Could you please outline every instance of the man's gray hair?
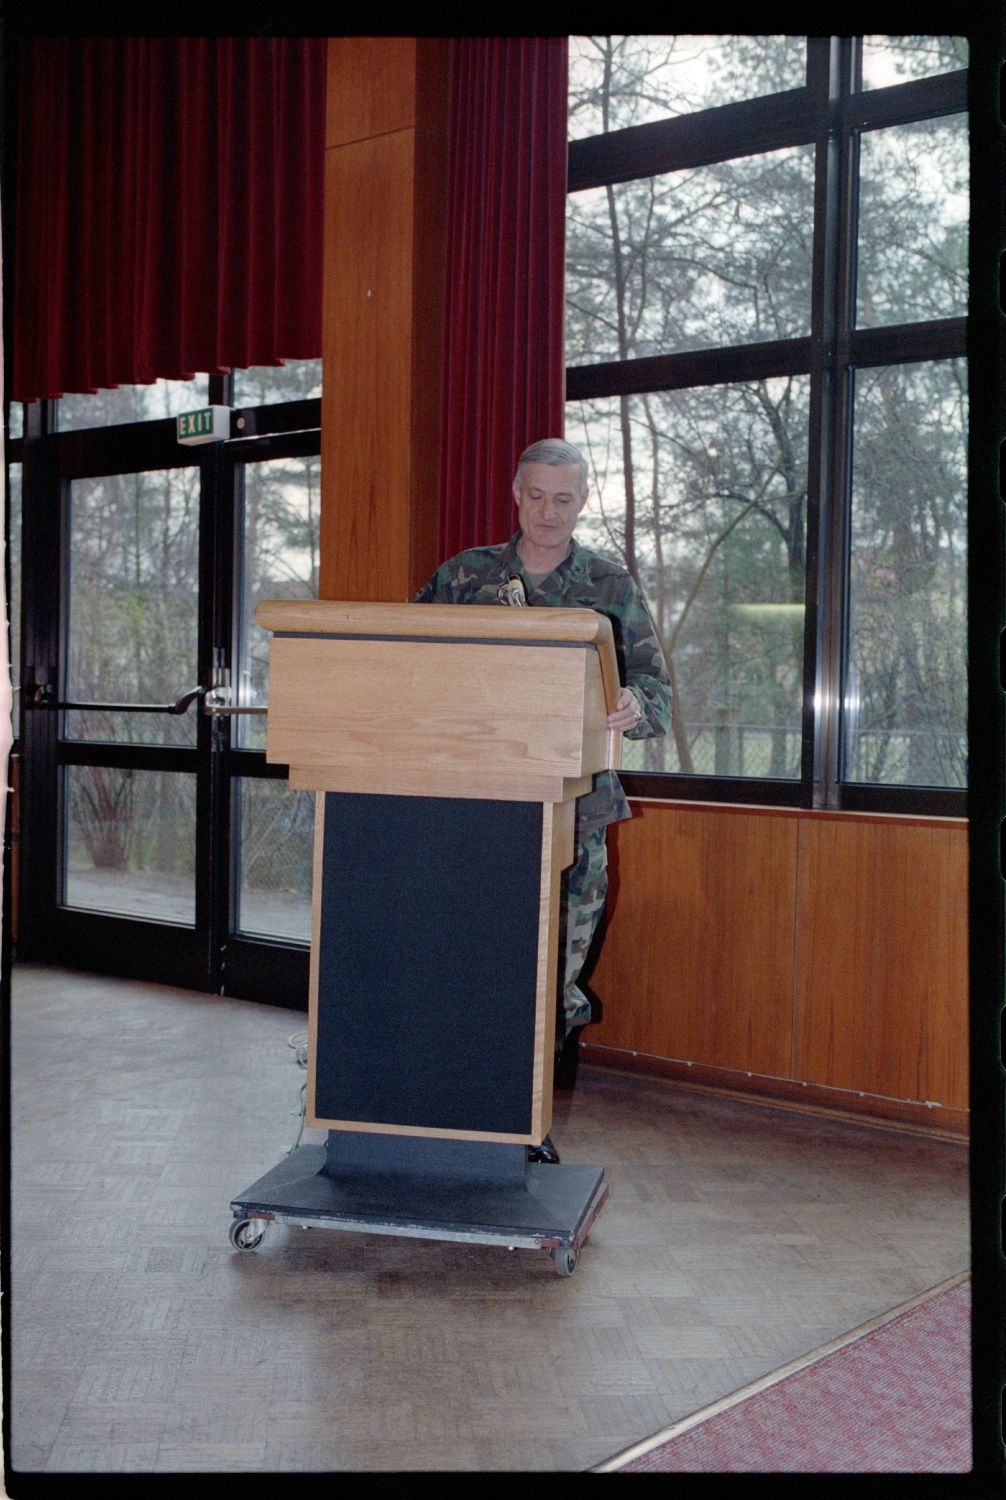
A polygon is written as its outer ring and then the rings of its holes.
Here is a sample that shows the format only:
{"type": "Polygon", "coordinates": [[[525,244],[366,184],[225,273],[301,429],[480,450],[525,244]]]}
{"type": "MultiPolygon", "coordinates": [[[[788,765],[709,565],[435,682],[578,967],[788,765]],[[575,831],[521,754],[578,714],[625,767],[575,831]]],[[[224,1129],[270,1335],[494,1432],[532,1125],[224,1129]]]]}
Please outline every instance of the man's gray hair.
{"type": "Polygon", "coordinates": [[[519,487],[522,469],[528,464],[544,464],[554,466],[577,465],[579,469],[581,494],[587,490],[588,469],[586,460],[579,449],[562,439],[556,438],[546,438],[533,443],[520,455],[514,480],[515,486],[519,487]]]}

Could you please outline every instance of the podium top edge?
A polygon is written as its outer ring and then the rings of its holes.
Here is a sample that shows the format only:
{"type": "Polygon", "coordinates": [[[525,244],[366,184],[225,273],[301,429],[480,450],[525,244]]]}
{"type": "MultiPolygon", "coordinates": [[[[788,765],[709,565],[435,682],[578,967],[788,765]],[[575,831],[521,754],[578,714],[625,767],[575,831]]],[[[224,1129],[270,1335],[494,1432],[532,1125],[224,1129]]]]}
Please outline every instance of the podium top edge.
{"type": "Polygon", "coordinates": [[[589,608],[542,607],[521,609],[499,605],[427,604],[316,600],[265,600],[255,610],[256,623],[270,632],[344,635],[442,638],[454,640],[503,640],[613,645],[612,625],[605,616],[589,608]]]}

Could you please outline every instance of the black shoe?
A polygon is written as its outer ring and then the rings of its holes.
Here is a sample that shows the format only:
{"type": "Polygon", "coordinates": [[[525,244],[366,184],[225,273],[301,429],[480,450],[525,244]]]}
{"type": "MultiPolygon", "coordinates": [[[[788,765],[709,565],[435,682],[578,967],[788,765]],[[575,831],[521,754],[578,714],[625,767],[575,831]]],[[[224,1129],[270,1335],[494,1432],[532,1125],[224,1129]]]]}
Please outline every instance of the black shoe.
{"type": "Polygon", "coordinates": [[[560,1157],[550,1137],[546,1136],[538,1146],[529,1146],[527,1150],[527,1159],[529,1163],[550,1164],[560,1164],[560,1157]]]}
{"type": "Polygon", "coordinates": [[[575,1085],[579,1057],[578,1052],[579,1039],[582,1028],[572,1028],[565,1035],[561,1044],[557,1046],[553,1070],[553,1087],[570,1089],[575,1085]]]}

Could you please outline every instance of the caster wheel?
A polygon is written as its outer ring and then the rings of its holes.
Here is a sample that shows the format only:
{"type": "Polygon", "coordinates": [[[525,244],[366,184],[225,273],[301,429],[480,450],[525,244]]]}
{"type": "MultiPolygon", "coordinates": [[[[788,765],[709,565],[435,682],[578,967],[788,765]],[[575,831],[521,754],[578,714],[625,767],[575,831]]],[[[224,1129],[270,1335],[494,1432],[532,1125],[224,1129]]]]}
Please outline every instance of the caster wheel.
{"type": "Polygon", "coordinates": [[[567,1247],[557,1247],[550,1250],[550,1255],[553,1261],[556,1273],[560,1276],[565,1277],[571,1276],[575,1271],[579,1258],[579,1250],[572,1249],[567,1247]]]}
{"type": "Polygon", "coordinates": [[[229,1233],[230,1242],[235,1249],[246,1251],[253,1250],[260,1244],[264,1234],[264,1228],[260,1227],[256,1221],[244,1220],[233,1220],[230,1226],[229,1233]]]}

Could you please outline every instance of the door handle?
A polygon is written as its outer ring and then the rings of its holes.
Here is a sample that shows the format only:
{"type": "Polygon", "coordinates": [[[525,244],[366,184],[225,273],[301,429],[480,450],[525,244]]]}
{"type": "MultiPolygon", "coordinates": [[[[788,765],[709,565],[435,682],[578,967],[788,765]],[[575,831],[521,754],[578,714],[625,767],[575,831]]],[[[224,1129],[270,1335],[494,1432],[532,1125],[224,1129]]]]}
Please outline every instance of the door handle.
{"type": "Polygon", "coordinates": [[[265,715],[269,706],[250,706],[234,705],[229,702],[230,690],[229,682],[222,682],[211,687],[206,694],[203,704],[203,712],[214,716],[265,715]]]}
{"type": "Polygon", "coordinates": [[[28,701],[32,707],[50,710],[95,710],[131,713],[161,713],[180,715],[186,713],[191,704],[206,693],[207,689],[201,686],[189,690],[181,695],[174,703],[165,705],[125,703],[83,702],[57,700],[53,695],[51,685],[37,685],[28,701]]]}

